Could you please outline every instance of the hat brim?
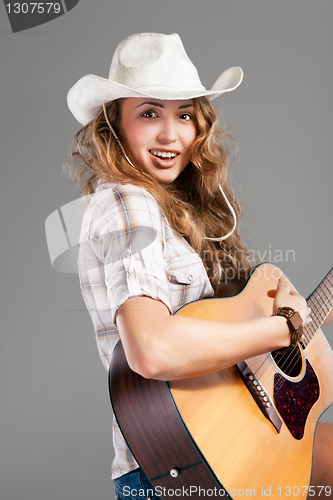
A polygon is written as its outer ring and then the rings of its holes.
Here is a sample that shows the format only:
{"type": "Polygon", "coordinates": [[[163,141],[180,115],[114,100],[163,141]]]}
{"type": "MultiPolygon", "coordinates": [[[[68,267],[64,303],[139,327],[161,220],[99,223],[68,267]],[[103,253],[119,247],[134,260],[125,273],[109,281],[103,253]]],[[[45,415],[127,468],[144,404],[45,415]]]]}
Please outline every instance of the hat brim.
{"type": "Polygon", "coordinates": [[[211,90],[207,90],[203,87],[199,88],[175,88],[163,86],[157,86],[141,87],[140,90],[131,88],[98,76],[90,74],[83,77],[69,90],[67,97],[68,107],[74,116],[82,125],[86,125],[93,119],[104,104],[116,99],[130,97],[148,97],[163,100],[182,100],[205,96],[212,100],[222,94],[228,92],[235,90],[240,84],[243,78],[243,70],[239,67],[232,67],[223,72],[216,81],[211,90]]]}

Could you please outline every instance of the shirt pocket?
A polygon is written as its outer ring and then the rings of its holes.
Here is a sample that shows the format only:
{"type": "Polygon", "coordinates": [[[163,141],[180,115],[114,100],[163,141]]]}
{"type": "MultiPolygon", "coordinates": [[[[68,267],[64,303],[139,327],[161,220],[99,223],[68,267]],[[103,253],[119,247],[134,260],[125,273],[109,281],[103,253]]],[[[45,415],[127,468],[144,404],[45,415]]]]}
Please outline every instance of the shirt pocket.
{"type": "Polygon", "coordinates": [[[197,254],[194,253],[192,254],[181,255],[177,256],[173,256],[168,259],[168,268],[169,272],[168,277],[169,282],[176,285],[190,285],[195,284],[197,285],[200,281],[204,281],[205,275],[205,270],[202,262],[200,258],[197,254]]]}

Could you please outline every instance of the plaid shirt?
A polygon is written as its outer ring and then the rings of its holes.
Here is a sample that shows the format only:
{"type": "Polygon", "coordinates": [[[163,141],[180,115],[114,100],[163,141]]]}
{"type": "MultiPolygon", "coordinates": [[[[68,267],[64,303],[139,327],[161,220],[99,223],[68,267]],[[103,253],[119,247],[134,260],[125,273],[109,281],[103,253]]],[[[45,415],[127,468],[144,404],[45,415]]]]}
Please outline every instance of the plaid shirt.
{"type": "MultiPolygon", "coordinates": [[[[82,294],[93,323],[99,353],[106,369],[108,371],[113,350],[119,338],[115,317],[118,308],[131,297],[146,296],[162,301],[172,314],[189,302],[213,295],[213,290],[201,259],[184,238],[172,230],[154,197],[144,189],[133,185],[125,185],[100,182],[96,191],[92,197],[84,215],[80,237],[79,264],[80,281],[82,294]]],[[[138,467],[122,436],[114,417],[114,439],[115,457],[112,468],[112,477],[116,478],[138,467]]]]}

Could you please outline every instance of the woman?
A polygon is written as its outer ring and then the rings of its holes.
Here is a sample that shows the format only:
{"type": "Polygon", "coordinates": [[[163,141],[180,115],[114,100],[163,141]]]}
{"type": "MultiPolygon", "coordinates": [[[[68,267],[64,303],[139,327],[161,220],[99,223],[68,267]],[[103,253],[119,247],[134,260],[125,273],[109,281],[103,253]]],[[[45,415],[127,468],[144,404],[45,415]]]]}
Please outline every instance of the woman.
{"type": "MultiPolygon", "coordinates": [[[[249,357],[286,347],[300,339],[301,329],[295,321],[298,313],[304,326],[310,322],[310,311],[305,301],[283,276],[279,281],[270,317],[238,323],[223,323],[171,315],[182,305],[204,297],[217,296],[230,276],[245,277],[250,268],[250,253],[241,241],[237,225],[240,208],[227,181],[228,154],[225,142],[232,138],[218,128],[218,115],[209,100],[238,87],[242,80],[242,69],[230,68],[220,76],[209,92],[202,86],[196,69],[187,56],[179,36],[146,33],[131,36],[121,43],[114,54],[108,80],[87,74],[68,93],[68,104],[73,114],[83,126],[76,136],[75,157],[81,161],[74,171],[75,181],[81,185],[85,194],[92,195],[82,224],[79,264],[82,293],[94,325],[100,355],[107,371],[115,344],[121,338],[128,363],[132,369],[144,377],[162,380],[173,380],[197,376],[223,369],[249,357]],[[281,308],[293,308],[288,324],[281,308]]],[[[113,476],[118,497],[128,497],[123,487],[135,489],[151,487],[129,450],[115,422],[114,427],[114,443],[116,454],[113,466],[113,476]]],[[[333,460],[329,452],[328,439],[332,440],[332,426],[318,424],[312,483],[326,485],[332,480],[333,460]]]]}

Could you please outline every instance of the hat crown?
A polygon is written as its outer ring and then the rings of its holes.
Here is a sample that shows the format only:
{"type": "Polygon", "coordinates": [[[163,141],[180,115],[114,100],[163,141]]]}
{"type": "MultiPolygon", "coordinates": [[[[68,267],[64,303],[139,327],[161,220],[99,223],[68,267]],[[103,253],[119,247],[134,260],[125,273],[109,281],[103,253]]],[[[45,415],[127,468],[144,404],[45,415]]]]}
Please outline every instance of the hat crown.
{"type": "Polygon", "coordinates": [[[239,86],[243,78],[243,71],[238,67],[232,67],[223,72],[218,78],[210,90],[206,90],[201,83],[197,70],[186,53],[179,35],[174,33],[170,35],[151,33],[143,33],[130,36],[119,44],[113,56],[108,79],[91,74],[85,75],[69,90],[67,97],[68,105],[73,114],[82,125],[88,124],[102,108],[103,104],[116,99],[134,97],[141,98],[145,97],[164,100],[184,100],[197,98],[203,96],[212,99],[226,92],[230,92],[239,86]]]}
{"type": "Polygon", "coordinates": [[[185,88],[189,89],[206,90],[202,85],[196,68],[187,55],[179,35],[174,33],[170,35],[151,33],[143,33],[130,36],[120,43],[115,52],[112,61],[109,76],[110,80],[139,91],[147,86],[151,89],[155,87],[185,88]]]}

